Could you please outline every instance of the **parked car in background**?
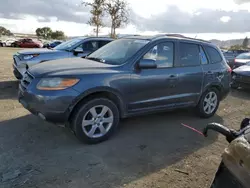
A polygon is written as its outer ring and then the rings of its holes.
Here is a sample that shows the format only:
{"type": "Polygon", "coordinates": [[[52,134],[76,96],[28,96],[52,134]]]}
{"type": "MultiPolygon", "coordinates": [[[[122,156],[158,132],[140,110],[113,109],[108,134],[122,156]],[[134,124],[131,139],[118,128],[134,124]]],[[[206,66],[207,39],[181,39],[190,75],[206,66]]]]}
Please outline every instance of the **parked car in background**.
{"type": "Polygon", "coordinates": [[[220,101],[226,97],[230,90],[231,69],[227,64],[225,59],[219,49],[211,43],[201,40],[184,37],[178,37],[170,35],[163,35],[151,37],[137,36],[118,39],[106,45],[92,53],[85,58],[70,58],[45,62],[29,68],[24,75],[19,86],[19,100],[22,105],[34,114],[45,120],[61,124],[68,122],[71,128],[79,140],[89,143],[97,143],[108,139],[115,131],[119,124],[120,118],[122,118],[165,110],[172,110],[178,108],[195,108],[199,116],[206,118],[213,116],[217,111],[220,101]]]}
{"type": "Polygon", "coordinates": [[[233,70],[232,75],[232,80],[231,87],[235,89],[240,88],[238,87],[247,88],[249,89],[250,87],[250,62],[246,63],[244,65],[237,68],[233,70]]]}
{"type": "Polygon", "coordinates": [[[41,41],[33,39],[23,39],[21,40],[17,43],[17,47],[24,48],[41,48],[43,46],[41,42],[41,41]]]}
{"type": "Polygon", "coordinates": [[[237,56],[243,53],[249,52],[246,50],[227,50],[229,51],[224,51],[223,54],[226,59],[227,60],[230,67],[233,68],[234,64],[234,61],[237,56]]]}
{"type": "Polygon", "coordinates": [[[0,40],[0,47],[4,47],[2,40],[0,40]]]}
{"type": "Polygon", "coordinates": [[[11,46],[11,42],[12,43],[16,40],[12,39],[3,39],[5,40],[0,40],[0,46],[3,47],[7,47],[11,46]]]}
{"type": "Polygon", "coordinates": [[[37,64],[40,63],[51,60],[72,57],[84,57],[101,47],[112,41],[114,39],[109,38],[95,37],[78,37],[64,42],[52,49],[47,49],[41,48],[43,49],[22,50],[13,55],[14,62],[13,65],[14,71],[13,69],[14,74],[17,79],[21,79],[27,68],[37,64]]]}
{"type": "Polygon", "coordinates": [[[57,46],[63,42],[61,41],[54,41],[43,45],[43,48],[53,48],[57,46]]]}
{"type": "Polygon", "coordinates": [[[241,66],[245,65],[250,62],[250,54],[249,52],[247,53],[243,53],[237,56],[234,60],[234,62],[232,66],[233,69],[237,68],[241,66]]]}

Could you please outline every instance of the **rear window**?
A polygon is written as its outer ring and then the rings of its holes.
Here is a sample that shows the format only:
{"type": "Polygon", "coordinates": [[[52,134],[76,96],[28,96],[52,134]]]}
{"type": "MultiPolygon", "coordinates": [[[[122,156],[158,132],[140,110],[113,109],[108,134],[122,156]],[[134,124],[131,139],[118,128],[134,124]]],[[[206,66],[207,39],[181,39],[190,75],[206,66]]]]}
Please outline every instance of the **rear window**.
{"type": "Polygon", "coordinates": [[[206,51],[209,57],[210,61],[210,62],[214,64],[214,63],[218,63],[222,61],[222,58],[219,52],[215,48],[207,46],[204,46],[206,51]]]}

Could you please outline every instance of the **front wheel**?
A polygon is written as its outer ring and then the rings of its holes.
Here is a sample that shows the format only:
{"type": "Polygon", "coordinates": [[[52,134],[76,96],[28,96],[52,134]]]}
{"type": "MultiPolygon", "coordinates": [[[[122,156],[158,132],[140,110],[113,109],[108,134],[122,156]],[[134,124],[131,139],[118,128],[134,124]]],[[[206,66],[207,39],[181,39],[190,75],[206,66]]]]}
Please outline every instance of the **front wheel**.
{"type": "Polygon", "coordinates": [[[119,115],[119,111],[117,107],[111,100],[104,98],[97,98],[88,101],[77,109],[76,110],[71,123],[72,128],[77,138],[81,141],[90,144],[95,144],[106,140],[114,133],[118,126],[120,117],[119,115]]]}
{"type": "Polygon", "coordinates": [[[204,92],[200,100],[198,105],[197,106],[197,111],[199,116],[204,118],[208,118],[214,115],[216,112],[219,106],[220,101],[219,94],[218,90],[214,88],[211,88],[204,92]]]}

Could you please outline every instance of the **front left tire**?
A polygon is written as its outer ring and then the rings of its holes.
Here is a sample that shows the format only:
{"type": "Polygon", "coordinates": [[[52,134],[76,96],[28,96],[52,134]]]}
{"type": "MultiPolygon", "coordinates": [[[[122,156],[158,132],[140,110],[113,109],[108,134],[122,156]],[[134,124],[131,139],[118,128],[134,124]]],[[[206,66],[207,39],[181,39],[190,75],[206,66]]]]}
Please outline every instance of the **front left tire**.
{"type": "Polygon", "coordinates": [[[94,144],[102,142],[110,138],[114,133],[117,129],[119,123],[120,117],[119,111],[117,107],[114,102],[106,98],[96,98],[89,100],[83,104],[78,107],[74,112],[73,117],[71,122],[71,126],[77,138],[82,142],[90,144],[94,144]]]}

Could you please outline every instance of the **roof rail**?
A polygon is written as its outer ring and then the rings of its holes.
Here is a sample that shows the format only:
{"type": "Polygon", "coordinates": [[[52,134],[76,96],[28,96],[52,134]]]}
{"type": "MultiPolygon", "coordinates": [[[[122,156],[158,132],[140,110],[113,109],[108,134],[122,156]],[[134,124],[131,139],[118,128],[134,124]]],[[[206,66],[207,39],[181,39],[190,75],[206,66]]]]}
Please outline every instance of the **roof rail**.
{"type": "Polygon", "coordinates": [[[122,38],[135,36],[142,36],[138,34],[134,34],[136,35],[127,35],[119,37],[117,38],[122,38]]]}
{"type": "Polygon", "coordinates": [[[171,34],[160,34],[155,36],[157,37],[164,36],[173,37],[177,37],[187,39],[195,40],[204,42],[211,43],[211,42],[206,40],[200,39],[189,37],[183,36],[185,35],[177,34],[173,34],[169,33],[171,34]]]}

